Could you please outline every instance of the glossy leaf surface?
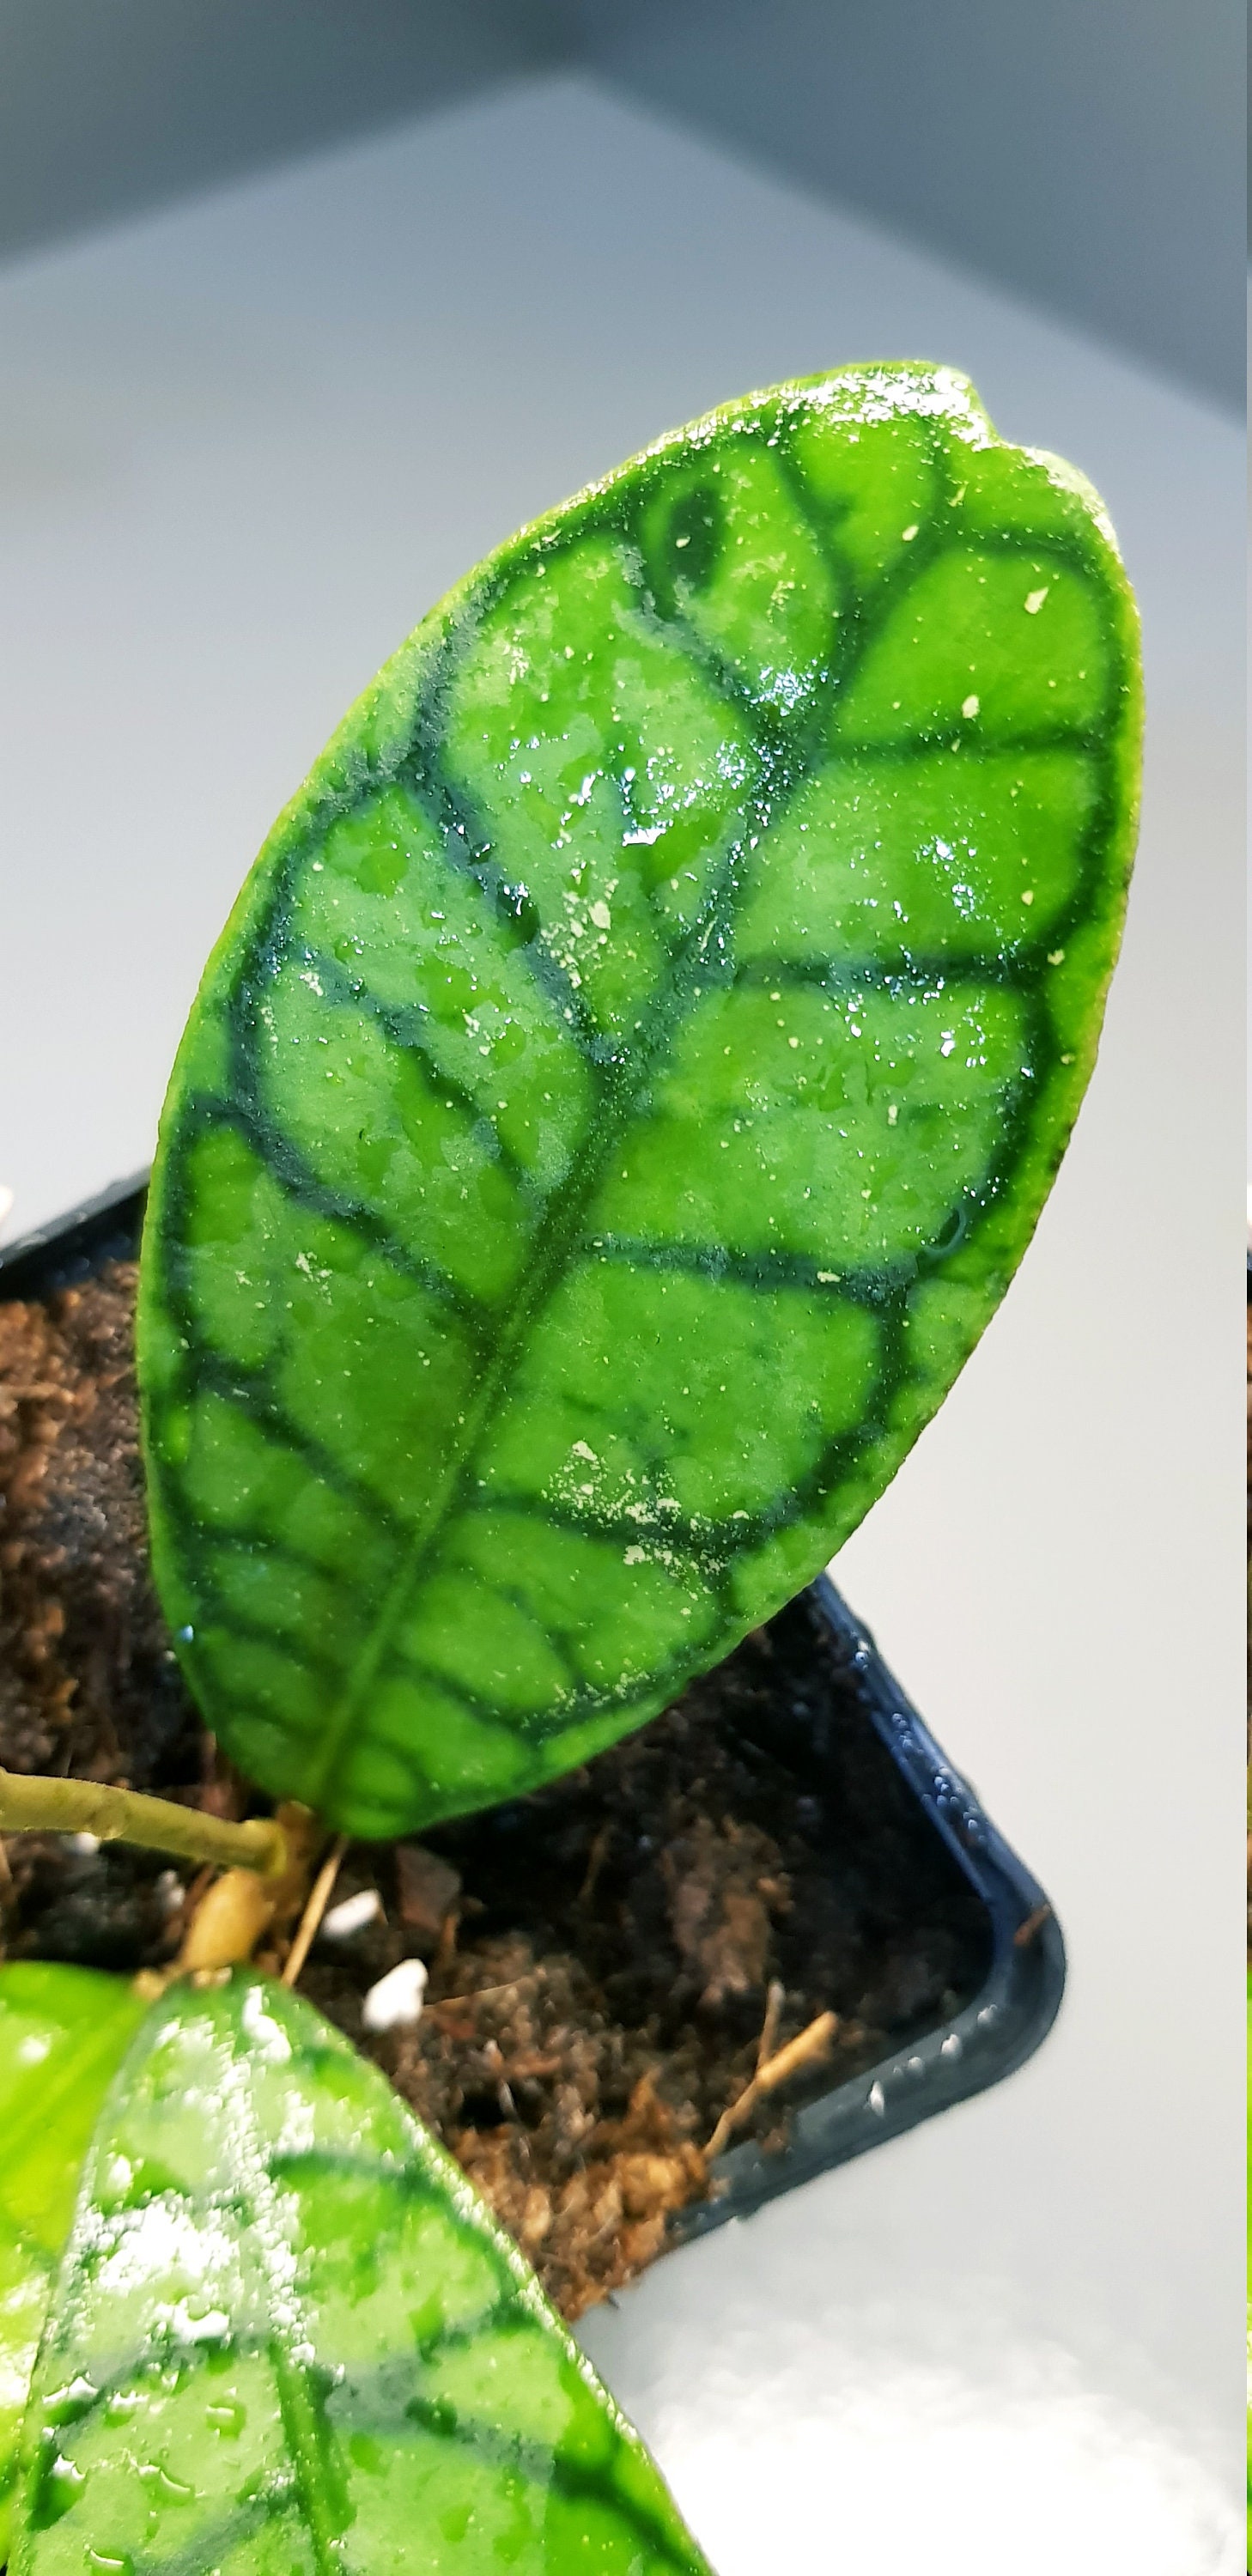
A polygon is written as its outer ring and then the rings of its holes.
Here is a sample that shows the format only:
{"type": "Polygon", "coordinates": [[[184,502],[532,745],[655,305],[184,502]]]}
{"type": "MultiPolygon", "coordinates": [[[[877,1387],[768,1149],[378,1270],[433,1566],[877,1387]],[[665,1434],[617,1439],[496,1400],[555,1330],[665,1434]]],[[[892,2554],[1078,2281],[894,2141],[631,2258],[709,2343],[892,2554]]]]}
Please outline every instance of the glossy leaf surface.
{"type": "Polygon", "coordinates": [[[382,1836],[522,1790],[638,1723],[807,1581],[859,1521],[941,1399],[1003,1292],[1045,1198],[1092,1064],[1133,844],[1139,729],[1137,638],[1130,594],[1096,496],[1065,466],[998,442],[964,379],[920,368],[872,368],[746,400],[672,437],[499,550],[426,621],[362,700],[273,834],[208,971],[168,1097],[144,1251],[141,1351],[158,1575],[194,1688],[236,1761],[273,1791],[303,1798],[353,1833],[382,1836]]]}
{"type": "Polygon", "coordinates": [[[55,2270],[70,2230],[83,2160],[104,2096],[144,2010],[122,1980],[69,1966],[20,1962],[0,1966],[0,2568],[7,2555],[12,2485],[20,2430],[55,2270]]]}
{"type": "Polygon", "coordinates": [[[81,2576],[85,2567],[149,2576],[500,2576],[708,2576],[651,2462],[458,2168],[413,2120],[383,2078],[296,1996],[245,1971],[204,1991],[178,1987],[150,2011],[98,2130],[27,2422],[12,2576],[81,2576]]]}

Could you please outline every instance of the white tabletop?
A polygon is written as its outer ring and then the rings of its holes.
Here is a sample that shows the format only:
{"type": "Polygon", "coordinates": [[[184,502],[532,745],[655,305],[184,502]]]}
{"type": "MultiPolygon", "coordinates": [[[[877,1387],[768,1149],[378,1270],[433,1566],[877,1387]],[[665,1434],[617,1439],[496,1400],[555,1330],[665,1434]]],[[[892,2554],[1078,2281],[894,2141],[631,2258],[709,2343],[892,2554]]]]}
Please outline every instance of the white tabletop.
{"type": "Polygon", "coordinates": [[[40,258],[0,278],[0,868],[3,872],[0,1169],[20,1232],[146,1159],[168,1063],[203,958],[265,827],[361,683],[443,587],[512,526],[677,420],[736,390],[858,356],[929,355],[968,368],[1003,431],[1072,456],[1107,496],[1144,606],[1151,715],[1143,847],[1102,1057],[1071,1153],[1020,1279],[947,1405],[835,1570],[936,1731],[1055,1899],[1070,1949],[1070,1987],[1055,2034],[1010,2083],[663,2264],[615,2309],[588,2318],[584,2340],[649,2435],[722,2576],[872,2568],[875,2576],[1105,2576],[1227,2576],[1243,2565],[1240,2529],[1242,2104],[1238,1274],[1241,1175],[1241,445],[1231,424],[1025,310],[575,83],[553,81],[40,258]]]}

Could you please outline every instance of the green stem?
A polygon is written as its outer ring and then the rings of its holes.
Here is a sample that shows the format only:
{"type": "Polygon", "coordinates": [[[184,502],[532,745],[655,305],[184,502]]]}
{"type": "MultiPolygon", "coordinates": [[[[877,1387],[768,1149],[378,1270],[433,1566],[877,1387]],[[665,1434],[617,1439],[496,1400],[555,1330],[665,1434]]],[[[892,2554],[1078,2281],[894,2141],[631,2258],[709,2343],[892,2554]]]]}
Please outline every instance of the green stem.
{"type": "Polygon", "coordinates": [[[234,1824],[155,1797],[83,1780],[16,1775],[0,1769],[0,1833],[35,1832],[87,1832],[101,1841],[121,1839],[203,1865],[244,1868],[265,1876],[281,1876],[288,1865],[287,1838],[278,1822],[262,1818],[234,1824]]]}

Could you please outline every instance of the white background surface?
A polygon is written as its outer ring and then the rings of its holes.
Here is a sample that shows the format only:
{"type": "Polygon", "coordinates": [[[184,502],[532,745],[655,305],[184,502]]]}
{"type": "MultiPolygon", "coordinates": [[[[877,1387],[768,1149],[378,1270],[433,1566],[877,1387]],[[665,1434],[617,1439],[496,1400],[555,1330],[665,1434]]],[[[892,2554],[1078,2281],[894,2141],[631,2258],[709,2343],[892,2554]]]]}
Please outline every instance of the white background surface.
{"type": "Polygon", "coordinates": [[[945,1409],[835,1570],[929,1720],[1056,1900],[1072,1963],[1062,2021],[1036,2061],[1007,2085],[664,2264],[584,2338],[659,2453],[722,2576],[873,2569],[875,2576],[1233,2575],[1241,2567],[1241,1689],[1237,1287],[1241,1216],[1241,446],[1231,425],[1061,330],[572,82],[551,82],[35,261],[0,278],[0,1179],[16,1187],[15,1233],[146,1160],[167,1067],[203,958],[272,815],[374,667],[445,585],[510,528],[669,425],[740,389],[860,356],[933,355],[969,369],[1003,432],[1071,455],[1107,496],[1145,610],[1150,726],[1143,850],[1101,1060],[1075,1142],[1021,1278],[945,1409]]]}

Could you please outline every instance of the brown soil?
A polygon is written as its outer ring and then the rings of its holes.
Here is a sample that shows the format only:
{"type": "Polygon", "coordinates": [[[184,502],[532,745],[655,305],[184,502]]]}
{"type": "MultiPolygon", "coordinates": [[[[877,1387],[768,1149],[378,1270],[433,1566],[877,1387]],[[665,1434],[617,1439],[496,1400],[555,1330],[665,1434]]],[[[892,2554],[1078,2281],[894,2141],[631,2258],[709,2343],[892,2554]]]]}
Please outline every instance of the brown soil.
{"type": "MultiPolygon", "coordinates": [[[[670,2213],[715,2188],[701,2149],[754,2070],[766,2016],[776,2048],[828,2010],[838,2015],[832,2055],[757,2107],[739,2134],[781,2145],[796,2106],[946,2018],[980,1985],[989,1959],[987,1917],[901,1783],[811,1607],[797,1602],[655,1722],[559,1784],[410,1844],[350,1849],[334,1897],[376,1889],[380,1908],[351,1938],[315,1942],[300,1988],[377,2061],[468,2169],[569,2318],[633,2277],[662,2247],[670,2213]],[[430,1966],[427,2006],[414,2029],[372,2038],[361,2026],[365,1994],[384,1970],[414,1954],[430,1966]]],[[[0,1764],[90,1776],[241,1814],[256,1804],[219,1759],[186,1694],[149,1584],[131,1357],[134,1268],[120,1264],[42,1304],[0,1303],[0,1764]]],[[[17,1836],[8,1840],[7,1950],[133,1971],[173,1956],[187,1920],[190,1874],[139,1851],[17,1836]]]]}

